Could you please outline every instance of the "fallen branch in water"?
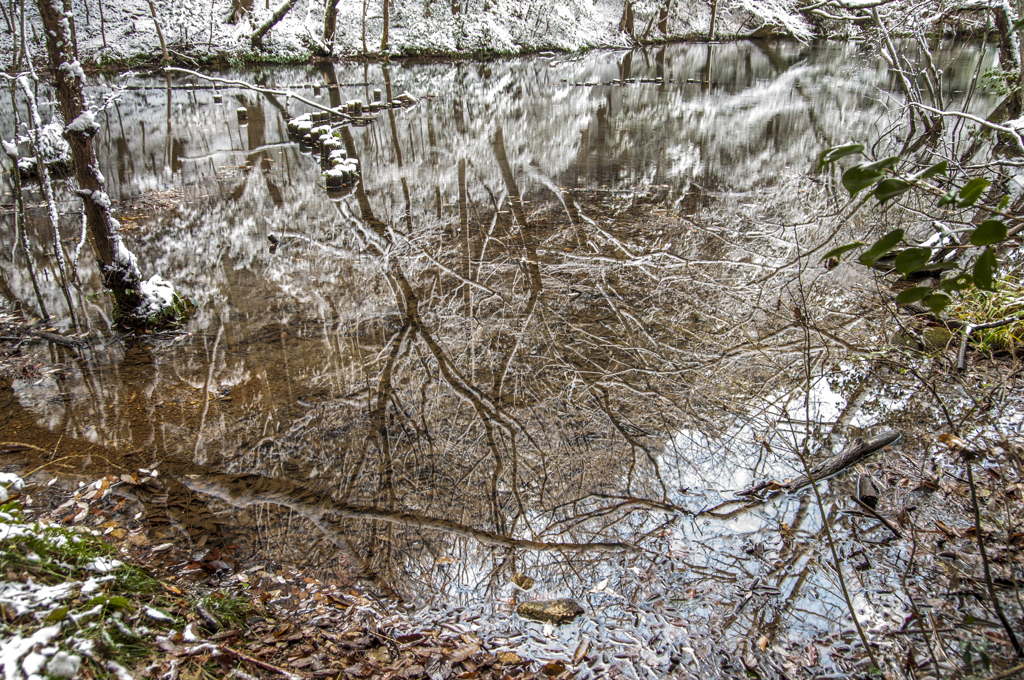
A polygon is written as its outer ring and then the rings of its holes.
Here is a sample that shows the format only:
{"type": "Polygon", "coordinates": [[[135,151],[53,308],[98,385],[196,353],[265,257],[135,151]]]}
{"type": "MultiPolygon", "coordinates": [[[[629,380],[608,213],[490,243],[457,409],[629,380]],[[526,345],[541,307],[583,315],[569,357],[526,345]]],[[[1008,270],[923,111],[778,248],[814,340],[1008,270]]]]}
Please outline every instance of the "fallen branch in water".
{"type": "Polygon", "coordinates": [[[55,333],[44,331],[38,331],[22,327],[15,324],[4,324],[3,329],[4,333],[12,333],[20,338],[27,336],[41,339],[57,345],[70,348],[81,348],[85,343],[80,340],[74,339],[55,333]]]}
{"type": "Polygon", "coordinates": [[[461,523],[412,511],[395,510],[370,506],[357,506],[335,501],[316,492],[283,481],[255,475],[225,475],[211,474],[203,479],[183,476],[177,481],[194,492],[217,498],[236,507],[242,508],[269,503],[288,508],[308,519],[329,537],[337,537],[345,534],[338,519],[351,519],[376,521],[437,531],[475,540],[488,546],[539,551],[614,553],[619,552],[634,552],[638,549],[630,544],[617,542],[566,543],[514,538],[506,535],[472,527],[461,523]]]}
{"type": "Polygon", "coordinates": [[[886,519],[873,508],[872,508],[855,495],[850,497],[853,502],[855,503],[866,513],[879,521],[895,535],[899,539],[903,538],[902,534],[895,527],[895,526],[886,519]]]}
{"type": "Polygon", "coordinates": [[[857,439],[852,442],[840,453],[815,466],[809,471],[810,475],[802,475],[788,483],[782,484],[772,481],[762,482],[752,487],[736,492],[736,496],[750,496],[768,488],[775,494],[785,492],[792,493],[806,486],[831,477],[862,460],[871,454],[895,442],[900,438],[901,434],[896,431],[888,431],[868,439],[857,439]]]}

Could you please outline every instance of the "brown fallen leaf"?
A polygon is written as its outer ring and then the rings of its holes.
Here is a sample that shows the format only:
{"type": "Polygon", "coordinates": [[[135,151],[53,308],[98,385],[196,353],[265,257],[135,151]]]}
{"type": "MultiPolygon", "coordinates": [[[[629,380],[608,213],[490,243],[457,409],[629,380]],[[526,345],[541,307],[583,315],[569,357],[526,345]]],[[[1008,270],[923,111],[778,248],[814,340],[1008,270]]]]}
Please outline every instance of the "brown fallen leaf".
{"type": "Polygon", "coordinates": [[[758,639],[757,644],[763,653],[765,651],[768,645],[769,641],[768,636],[763,635],[758,639]]]}
{"type": "Polygon", "coordinates": [[[572,664],[577,665],[586,658],[587,655],[590,650],[590,642],[588,638],[584,638],[575,651],[573,655],[572,664]]]}
{"type": "Polygon", "coordinates": [[[448,655],[448,660],[453,664],[460,663],[480,650],[480,645],[473,643],[461,647],[455,650],[448,655]]]}
{"type": "Polygon", "coordinates": [[[562,662],[558,661],[556,662],[552,662],[545,665],[541,668],[541,672],[550,677],[556,677],[562,674],[567,670],[565,666],[562,662]]]}

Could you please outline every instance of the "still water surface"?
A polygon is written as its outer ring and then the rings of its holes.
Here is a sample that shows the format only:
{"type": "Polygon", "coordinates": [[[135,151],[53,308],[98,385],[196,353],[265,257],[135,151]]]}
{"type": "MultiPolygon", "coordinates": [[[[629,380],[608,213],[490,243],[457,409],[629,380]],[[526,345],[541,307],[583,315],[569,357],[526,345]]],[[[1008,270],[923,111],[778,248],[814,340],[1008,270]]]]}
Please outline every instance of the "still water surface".
{"type": "MultiPolygon", "coordinates": [[[[848,356],[883,341],[865,273],[844,265],[826,273],[818,263],[823,246],[847,235],[837,177],[813,169],[819,150],[853,139],[874,141],[888,129],[901,97],[884,65],[849,44],[736,43],[486,63],[318,66],[223,74],[332,104],[408,92],[422,99],[411,108],[382,111],[367,128],[345,128],[344,141],[360,160],[364,180],[351,192],[330,196],[321,188],[318,162],[286,135],[286,119],[307,110],[296,101],[227,87],[219,104],[207,82],[139,75],[105,112],[97,150],[128,239],[147,276],[159,272],[199,308],[184,332],[111,342],[108,308],[88,267],[77,303],[97,342],[63,373],[15,381],[5,428],[15,435],[51,433],[75,466],[158,467],[179,500],[151,518],[160,536],[221,546],[244,565],[261,559],[300,566],[326,578],[360,578],[426,616],[425,607],[463,607],[489,633],[536,654],[570,656],[584,637],[595,642],[591,671],[643,676],[717,672],[716,649],[765,634],[784,647],[849,627],[833,578],[818,566],[821,522],[807,494],[727,517],[699,515],[757,479],[791,477],[801,469],[793,449],[806,445],[820,458],[863,434],[876,434],[911,404],[906,396],[865,387],[871,376],[848,356]],[[551,635],[509,614],[516,599],[565,596],[584,601],[588,617],[551,635]],[[534,593],[522,594],[509,581],[520,570],[538,580],[534,593]],[[238,124],[237,106],[248,107],[248,124],[238,124]]],[[[949,101],[969,90],[980,48],[951,45],[941,52],[949,101]]],[[[0,237],[4,295],[32,307],[34,298],[8,226],[0,237]]],[[[866,619],[879,626],[901,609],[885,595],[886,568],[863,575],[866,619]]],[[[64,238],[76,237],[79,218],[65,188],[64,238]]],[[[46,263],[44,212],[35,210],[39,262],[46,263]]],[[[103,96],[119,83],[93,82],[92,94],[103,96]]],[[[59,292],[51,290],[49,309],[65,309],[59,292]]],[[[13,124],[8,106],[0,120],[7,135],[13,124]]]]}

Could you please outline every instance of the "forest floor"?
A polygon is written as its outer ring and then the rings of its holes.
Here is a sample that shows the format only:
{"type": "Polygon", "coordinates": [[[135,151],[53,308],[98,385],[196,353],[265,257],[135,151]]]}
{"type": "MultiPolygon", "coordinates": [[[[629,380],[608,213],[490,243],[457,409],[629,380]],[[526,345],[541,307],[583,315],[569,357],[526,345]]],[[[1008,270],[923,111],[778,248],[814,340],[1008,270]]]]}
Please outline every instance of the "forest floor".
{"type": "MultiPolygon", "coordinates": [[[[434,627],[411,621],[397,606],[354,589],[343,577],[328,583],[275,563],[240,564],[218,548],[158,540],[140,520],[139,504],[132,491],[157,484],[157,472],[143,470],[76,484],[29,473],[27,483],[13,473],[3,473],[0,512],[0,565],[6,576],[0,587],[0,662],[6,677],[60,677],[238,678],[550,678],[568,674],[563,664],[530,662],[509,651],[493,653],[469,626],[455,621],[437,621],[434,627]]],[[[25,446],[0,442],[0,450],[8,459],[25,451],[25,446]]]]}

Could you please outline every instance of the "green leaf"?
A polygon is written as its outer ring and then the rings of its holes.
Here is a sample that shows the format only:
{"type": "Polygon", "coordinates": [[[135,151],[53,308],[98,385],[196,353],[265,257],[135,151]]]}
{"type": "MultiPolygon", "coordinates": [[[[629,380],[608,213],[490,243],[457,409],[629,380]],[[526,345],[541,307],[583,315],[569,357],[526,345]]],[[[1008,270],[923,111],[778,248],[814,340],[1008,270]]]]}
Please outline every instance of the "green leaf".
{"type": "Polygon", "coordinates": [[[883,237],[873,244],[869,250],[862,254],[859,259],[860,263],[870,267],[879,259],[884,255],[890,251],[903,239],[904,233],[904,229],[896,229],[883,237]]]}
{"type": "Polygon", "coordinates": [[[69,607],[65,606],[61,606],[48,613],[44,620],[47,622],[53,622],[65,620],[69,611],[69,607]]]}
{"type": "Polygon", "coordinates": [[[913,303],[921,300],[933,292],[932,288],[924,286],[920,286],[905,290],[899,293],[896,298],[897,303],[903,305],[913,303]]]}
{"type": "Polygon", "coordinates": [[[1013,22],[1012,28],[1010,29],[1009,33],[1013,33],[1013,32],[1024,28],[1024,19],[1020,19],[1013,22]]]}
{"type": "Polygon", "coordinates": [[[901,179],[893,178],[889,178],[881,181],[876,188],[874,194],[877,200],[882,203],[906,192],[913,186],[910,182],[901,179]]]}
{"type": "Polygon", "coordinates": [[[932,250],[928,248],[909,248],[899,253],[896,258],[895,263],[897,270],[904,274],[909,274],[916,271],[925,264],[927,263],[932,254],[932,250]]]}
{"type": "Polygon", "coordinates": [[[875,170],[867,170],[862,166],[856,166],[846,171],[843,175],[842,182],[852,198],[860,191],[874,184],[884,178],[884,172],[875,170]]]}
{"type": "Polygon", "coordinates": [[[854,166],[845,172],[842,179],[843,184],[853,198],[859,191],[872,185],[884,178],[884,170],[895,166],[900,160],[900,156],[893,156],[870,164],[854,166]]]}
{"type": "Polygon", "coordinates": [[[947,161],[942,161],[912,176],[912,179],[916,181],[928,179],[940,174],[945,175],[947,170],[947,161]]]}
{"type": "Polygon", "coordinates": [[[1007,236],[1007,226],[1000,220],[993,219],[984,221],[971,235],[971,244],[977,246],[985,246],[1005,240],[1007,236]]]}
{"type": "Polygon", "coordinates": [[[943,293],[936,292],[924,299],[924,304],[931,309],[934,314],[939,314],[949,303],[951,298],[947,295],[943,293]]]}
{"type": "Polygon", "coordinates": [[[998,203],[997,210],[1001,210],[1005,209],[1008,204],[1010,199],[1009,195],[1003,195],[998,203]]]}
{"type": "Polygon", "coordinates": [[[863,242],[858,241],[853,243],[843,245],[835,248],[826,253],[821,259],[823,261],[834,257],[841,260],[841,255],[852,249],[865,245],[863,242]]]}
{"type": "Polygon", "coordinates": [[[863,144],[850,144],[834,147],[824,150],[819,156],[819,169],[825,165],[834,162],[839,159],[850,155],[862,153],[865,148],[863,144]]]}
{"type": "Polygon", "coordinates": [[[957,194],[955,188],[951,189],[938,200],[937,206],[940,207],[953,203],[956,199],[957,194]]]}
{"type": "Polygon", "coordinates": [[[90,605],[94,605],[98,604],[115,609],[121,609],[129,606],[129,602],[125,597],[119,596],[114,596],[98,595],[90,600],[88,604],[90,605]]]}
{"type": "Polygon", "coordinates": [[[994,251],[989,246],[976,261],[973,270],[973,276],[975,284],[979,289],[986,290],[994,290],[995,286],[994,277],[996,269],[996,261],[994,251]]]}
{"type": "Polygon", "coordinates": [[[956,292],[968,289],[975,284],[972,276],[964,271],[955,276],[944,280],[939,283],[939,288],[947,292],[956,292]]]}
{"type": "Polygon", "coordinates": [[[960,189],[957,195],[957,207],[961,208],[968,207],[974,204],[990,184],[989,180],[982,178],[976,178],[971,180],[960,189]]]}

